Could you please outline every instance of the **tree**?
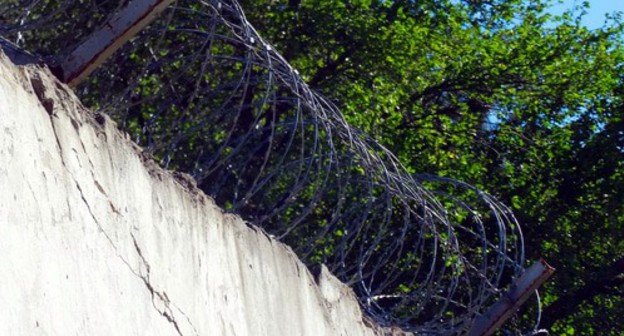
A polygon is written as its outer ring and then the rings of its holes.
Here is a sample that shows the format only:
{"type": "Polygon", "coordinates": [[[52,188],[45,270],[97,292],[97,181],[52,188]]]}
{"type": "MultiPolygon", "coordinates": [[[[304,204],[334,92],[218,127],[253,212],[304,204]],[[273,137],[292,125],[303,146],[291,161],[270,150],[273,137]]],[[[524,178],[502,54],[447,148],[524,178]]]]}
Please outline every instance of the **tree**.
{"type": "MultiPolygon", "coordinates": [[[[559,269],[545,291],[543,324],[557,334],[586,333],[615,334],[624,327],[616,317],[624,313],[622,254],[624,213],[623,198],[624,128],[621,114],[623,93],[622,70],[623,60],[622,25],[617,16],[602,29],[591,31],[581,26],[575,11],[554,19],[544,12],[548,2],[537,0],[492,1],[330,0],[263,0],[242,2],[250,21],[308,81],[340,107],[349,122],[368,133],[393,152],[412,174],[435,174],[463,180],[484,189],[512,206],[523,227],[530,260],[543,256],[559,269]]],[[[255,133],[247,145],[209,147],[206,137],[224,137],[241,134],[255,125],[279,124],[290,109],[286,97],[271,97],[273,107],[256,115],[251,103],[266,89],[259,84],[245,86],[241,99],[246,102],[237,114],[222,113],[211,121],[234,126],[227,133],[215,127],[182,139],[181,135],[195,128],[199,117],[198,100],[210,100],[217,106],[229,98],[215,89],[236,85],[237,63],[211,63],[211,69],[203,69],[199,59],[190,61],[188,68],[175,61],[176,53],[167,51],[184,48],[215,52],[226,50],[240,60],[249,56],[243,46],[225,43],[207,48],[203,40],[181,31],[158,39],[163,55],[141,46],[127,49],[107,65],[106,74],[96,77],[83,91],[84,99],[94,105],[102,103],[102,93],[126,91],[133,78],[146,71],[139,84],[132,86],[127,112],[117,114],[119,124],[144,145],[157,147],[157,157],[166,165],[188,171],[196,169],[197,158],[209,163],[213,151],[229,156],[258,153],[247,169],[235,170],[227,179],[244,181],[263,165],[262,155],[270,146],[267,132],[255,133]],[[194,95],[189,75],[202,68],[207,90],[194,95]],[[153,94],[166,85],[176,97],[195,98],[174,100],[153,94]],[[175,74],[180,81],[160,82],[162,74],[175,74]],[[162,143],[176,145],[158,148],[162,143]]],[[[306,211],[319,223],[329,223],[325,216],[343,195],[374,194],[378,192],[340,185],[322,196],[306,189],[303,204],[317,204],[316,209],[286,210],[280,213],[282,219],[296,218],[306,211]]],[[[352,235],[342,228],[330,232],[327,226],[320,229],[302,229],[297,238],[323,246],[323,252],[313,256],[321,261],[339,254],[336,244],[340,235],[352,235]]],[[[62,47],[49,41],[53,34],[87,33],[100,16],[79,28],[62,26],[50,35],[32,30],[29,49],[53,54],[62,47]]],[[[212,193],[227,207],[236,208],[236,202],[226,203],[248,182],[239,182],[236,187],[212,193]]],[[[278,186],[264,204],[285,202],[292,195],[278,186]]],[[[314,182],[333,184],[327,175],[313,175],[314,182]]],[[[269,76],[260,69],[251,68],[248,74],[269,76]]],[[[313,138],[298,138],[292,143],[315,142],[313,138]]],[[[259,213],[248,207],[244,214],[252,218],[259,213]]],[[[290,159],[297,161],[299,148],[293,148],[290,159]]],[[[396,279],[399,284],[415,285],[413,280],[396,279]]],[[[350,171],[355,181],[360,172],[356,166],[350,171]]],[[[47,7],[39,7],[40,13],[55,12],[47,7]]],[[[274,141],[282,145],[289,143],[286,137],[274,141]]],[[[528,316],[517,324],[530,324],[528,316]]],[[[52,9],[60,1],[48,1],[52,9]]],[[[405,267],[400,260],[391,266],[405,267]]],[[[200,31],[208,35],[222,31],[200,31]]],[[[369,204],[361,199],[361,210],[369,204]]],[[[227,184],[220,180],[211,185],[227,184]]]]}
{"type": "Polygon", "coordinates": [[[545,290],[544,325],[557,333],[571,332],[613,334],[624,328],[616,318],[624,309],[621,260],[623,214],[622,175],[624,148],[621,113],[622,89],[622,24],[616,20],[602,29],[591,31],[581,26],[577,12],[569,12],[558,18],[551,18],[544,10],[547,3],[538,1],[493,2],[331,1],[247,2],[251,19],[313,85],[338,102],[350,122],[372,134],[395,153],[415,173],[429,172],[465,180],[497,195],[512,207],[524,226],[527,249],[532,259],[543,255],[558,268],[555,278],[545,290]]]}

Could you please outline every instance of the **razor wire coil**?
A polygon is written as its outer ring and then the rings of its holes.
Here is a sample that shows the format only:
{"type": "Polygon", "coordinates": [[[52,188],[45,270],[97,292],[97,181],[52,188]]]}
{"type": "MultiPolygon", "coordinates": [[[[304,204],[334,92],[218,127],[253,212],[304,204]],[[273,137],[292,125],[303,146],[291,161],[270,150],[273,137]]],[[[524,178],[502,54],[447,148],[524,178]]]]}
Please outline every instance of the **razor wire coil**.
{"type": "MultiPolygon", "coordinates": [[[[383,326],[394,326],[424,334],[461,334],[468,331],[475,318],[500,297],[504,288],[523,271],[524,255],[521,230],[511,211],[491,196],[467,184],[447,178],[409,174],[394,155],[369,136],[349,126],[336,105],[309,87],[295,69],[251,26],[237,0],[180,0],[126,45],[76,90],[86,104],[109,115],[166,168],[190,173],[202,189],[228,211],[238,214],[291,246],[307,264],[325,263],[336,276],[354,289],[364,310],[383,326]]],[[[0,5],[0,34],[29,49],[45,55],[66,55],[66,45],[76,45],[127,1],[66,0],[62,1],[43,0],[21,1],[4,0],[0,5]]]]}

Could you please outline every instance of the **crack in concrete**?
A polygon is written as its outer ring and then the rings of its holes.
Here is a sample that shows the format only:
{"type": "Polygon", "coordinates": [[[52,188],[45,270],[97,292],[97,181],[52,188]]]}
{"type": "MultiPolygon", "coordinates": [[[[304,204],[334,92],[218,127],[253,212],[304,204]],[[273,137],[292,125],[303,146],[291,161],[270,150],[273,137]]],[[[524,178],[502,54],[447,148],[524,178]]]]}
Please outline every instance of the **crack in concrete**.
{"type": "MultiPolygon", "coordinates": [[[[178,335],[183,336],[183,335],[170,307],[171,306],[175,307],[186,319],[197,335],[199,335],[198,331],[191,322],[189,317],[178,307],[170,301],[166,293],[155,290],[149,279],[150,269],[150,265],[144,257],[136,239],[132,233],[131,234],[136,251],[146,269],[147,276],[144,276],[134,270],[130,264],[119,252],[118,248],[99,222],[86,198],[82,189],[78,181],[67,166],[64,158],[63,149],[54,121],[54,99],[49,97],[44,83],[41,78],[36,75],[31,78],[31,84],[37,97],[48,114],[50,119],[51,126],[59,152],[62,166],[66,171],[78,190],[81,198],[98,229],[105,237],[117,256],[128,268],[131,272],[143,282],[151,294],[153,306],[160,315],[173,325],[178,335]],[[162,302],[164,309],[159,309],[154,299],[157,298],[162,302]]],[[[108,198],[106,194],[95,178],[92,176],[97,188],[108,198]]],[[[116,210],[112,204],[109,200],[112,209],[116,210]]],[[[81,145],[86,152],[83,144],[81,145]]],[[[119,213],[117,210],[113,212],[119,213]]]]}
{"type": "Polygon", "coordinates": [[[48,114],[51,116],[54,114],[54,100],[46,95],[46,88],[41,77],[37,74],[33,74],[30,79],[31,85],[38,99],[48,114]]]}
{"type": "MultiPolygon", "coordinates": [[[[183,335],[175,318],[171,309],[170,305],[172,305],[165,291],[160,292],[155,289],[149,280],[151,267],[150,266],[143,254],[134,235],[131,232],[130,236],[131,235],[134,245],[136,251],[144,266],[146,270],[146,275],[139,275],[150,292],[152,296],[152,304],[155,309],[173,325],[179,335],[184,336],[183,335]],[[164,307],[162,310],[157,307],[155,300],[157,297],[162,303],[164,307]]],[[[175,307],[179,310],[181,309],[175,307]]]]}
{"type": "MultiPolygon", "coordinates": [[[[31,84],[36,95],[39,100],[48,113],[50,121],[51,128],[54,135],[59,152],[62,165],[74,183],[79,192],[81,198],[94,222],[98,225],[98,229],[106,238],[115,251],[117,256],[132,270],[132,268],[128,262],[118,253],[118,250],[111,237],[105,231],[96,217],[89,203],[86,198],[78,181],[67,166],[64,157],[64,151],[53,119],[55,115],[53,110],[54,106],[54,99],[49,97],[46,87],[39,75],[40,74],[33,74],[31,78],[31,84]]],[[[99,187],[99,183],[94,179],[97,187],[99,187]]],[[[83,144],[82,146],[84,151],[86,151],[83,144]]],[[[71,208],[68,203],[69,210],[71,208]]],[[[82,139],[80,139],[81,143],[82,145],[82,139]]]]}

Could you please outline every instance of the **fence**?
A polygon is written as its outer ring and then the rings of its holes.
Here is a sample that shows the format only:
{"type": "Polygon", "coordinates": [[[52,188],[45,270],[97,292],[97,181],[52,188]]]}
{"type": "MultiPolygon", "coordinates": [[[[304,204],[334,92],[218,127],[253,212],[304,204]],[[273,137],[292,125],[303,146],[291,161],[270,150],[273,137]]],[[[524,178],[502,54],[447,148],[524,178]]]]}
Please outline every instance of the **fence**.
{"type": "MultiPolygon", "coordinates": [[[[243,10],[236,1],[178,1],[103,64],[75,90],[93,110],[109,113],[126,132],[164,167],[190,173],[202,189],[228,211],[234,212],[290,245],[307,264],[325,263],[334,274],[354,288],[364,309],[382,325],[393,325],[425,334],[455,334],[468,332],[477,317],[501,297],[504,288],[522,273],[525,264],[521,230],[510,210],[491,196],[465,183],[435,176],[410,174],[390,152],[365,134],[349,126],[335,105],[308,87],[301,77],[247,21],[243,10]]],[[[125,1],[52,0],[4,1],[0,6],[0,34],[28,50],[36,52],[52,65],[62,62],[76,46],[125,5],[125,1]]]]}

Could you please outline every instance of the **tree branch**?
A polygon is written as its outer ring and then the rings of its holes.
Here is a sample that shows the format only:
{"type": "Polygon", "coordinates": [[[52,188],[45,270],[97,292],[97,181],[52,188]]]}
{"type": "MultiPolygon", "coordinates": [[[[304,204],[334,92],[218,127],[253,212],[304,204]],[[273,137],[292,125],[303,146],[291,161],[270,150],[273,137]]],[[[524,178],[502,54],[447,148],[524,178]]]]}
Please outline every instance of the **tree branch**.
{"type": "Polygon", "coordinates": [[[548,329],[558,321],[567,317],[577,311],[579,306],[583,303],[592,299],[601,294],[612,295],[613,289],[624,285],[624,257],[615,262],[597,276],[593,281],[589,281],[583,286],[560,297],[546,308],[543,312],[543,317],[541,326],[548,329]]]}

